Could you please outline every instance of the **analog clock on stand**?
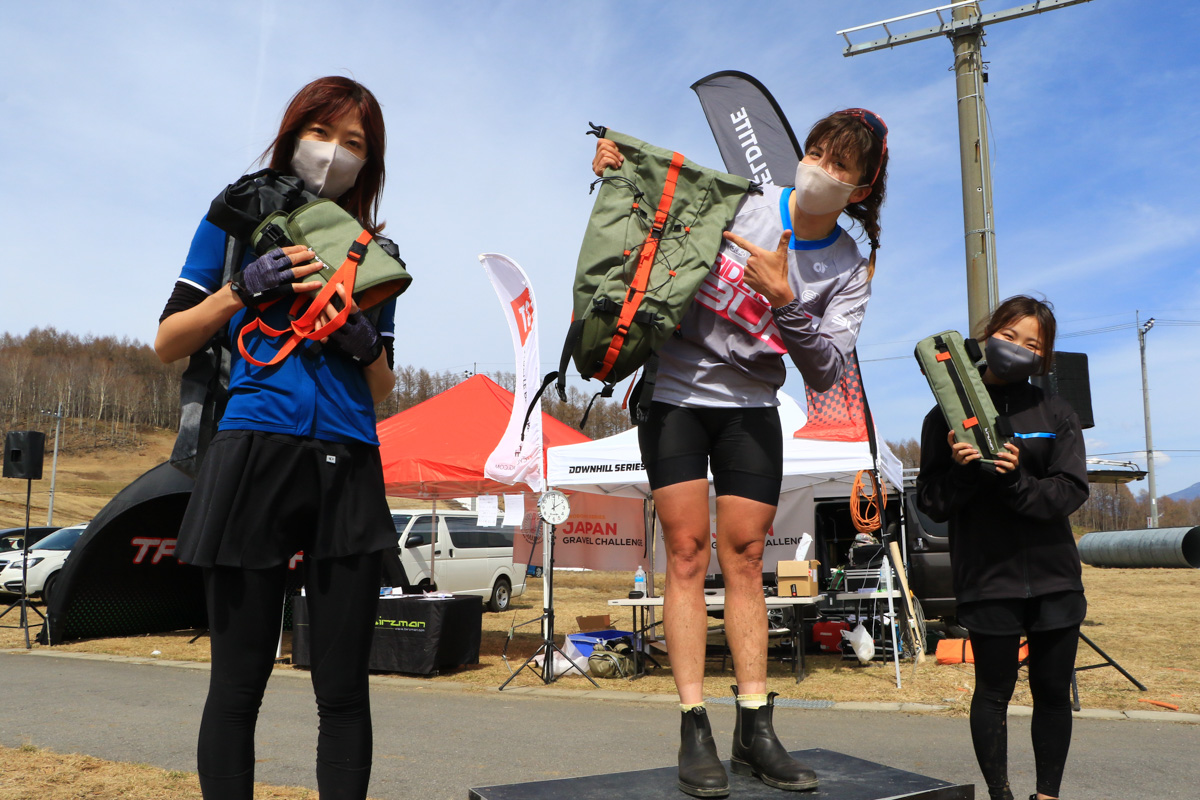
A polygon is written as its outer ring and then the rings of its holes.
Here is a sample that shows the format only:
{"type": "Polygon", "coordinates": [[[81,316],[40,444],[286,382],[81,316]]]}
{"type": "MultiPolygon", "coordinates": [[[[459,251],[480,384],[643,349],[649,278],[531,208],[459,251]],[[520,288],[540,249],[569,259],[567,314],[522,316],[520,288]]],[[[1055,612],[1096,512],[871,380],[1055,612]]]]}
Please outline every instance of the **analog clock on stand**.
{"type": "Polygon", "coordinates": [[[570,505],[567,496],[559,490],[551,489],[541,495],[538,501],[538,508],[541,519],[553,526],[557,526],[566,521],[570,513],[570,505]]]}
{"type": "Polygon", "coordinates": [[[575,669],[599,689],[598,684],[566,655],[554,642],[553,577],[555,528],[567,520],[570,513],[570,504],[566,495],[556,489],[549,489],[541,495],[537,504],[539,516],[543,522],[545,556],[543,613],[539,620],[543,622],[543,643],[513,674],[500,685],[499,690],[503,690],[523,669],[530,666],[538,655],[542,655],[541,676],[543,683],[548,684],[555,680],[555,663],[559,654],[568,665],[567,669],[575,669]]]}

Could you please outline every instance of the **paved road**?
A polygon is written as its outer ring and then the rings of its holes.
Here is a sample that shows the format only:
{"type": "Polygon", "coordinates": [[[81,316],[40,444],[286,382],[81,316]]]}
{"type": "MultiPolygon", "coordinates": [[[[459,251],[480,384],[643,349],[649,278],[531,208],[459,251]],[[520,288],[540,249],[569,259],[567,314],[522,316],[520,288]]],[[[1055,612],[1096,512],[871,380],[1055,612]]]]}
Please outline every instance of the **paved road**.
{"type": "MultiPolygon", "coordinates": [[[[370,794],[382,800],[464,800],[472,787],[673,765],[679,717],[672,703],[632,702],[604,697],[554,696],[554,691],[476,692],[437,688],[427,683],[384,678],[374,681],[375,761],[370,794]]],[[[207,682],[206,666],[188,668],[38,654],[0,653],[0,675],[7,690],[0,705],[0,743],[12,747],[26,742],[60,752],[79,752],[107,759],[147,763],[169,769],[194,771],[194,742],[207,682]]],[[[1170,798],[1194,800],[1200,793],[1200,726],[1189,724],[1077,719],[1063,797],[1132,800],[1170,798]]],[[[921,714],[778,708],[775,727],[790,749],[822,747],[949,781],[967,783],[978,780],[966,721],[921,714]]],[[[269,685],[258,727],[258,779],[278,784],[314,786],[316,710],[305,673],[277,673],[269,685]]],[[[1032,790],[1033,765],[1028,745],[1028,718],[1012,717],[1010,723],[1013,787],[1022,799],[1032,790]]],[[[711,707],[719,748],[726,758],[733,725],[732,706],[711,707]]]]}

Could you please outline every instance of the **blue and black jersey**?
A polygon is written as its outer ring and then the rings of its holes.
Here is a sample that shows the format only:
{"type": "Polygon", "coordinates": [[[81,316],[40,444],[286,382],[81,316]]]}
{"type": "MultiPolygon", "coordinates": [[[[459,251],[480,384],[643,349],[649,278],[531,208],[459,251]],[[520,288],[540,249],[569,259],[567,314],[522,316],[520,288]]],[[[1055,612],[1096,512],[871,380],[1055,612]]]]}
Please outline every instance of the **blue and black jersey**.
{"type": "MultiPolygon", "coordinates": [[[[314,347],[310,344],[301,347],[274,367],[258,367],[246,362],[233,346],[228,402],[218,430],[252,430],[287,434],[331,441],[377,443],[374,406],[362,367],[332,347],[314,347]]],[[[185,286],[208,295],[221,288],[226,234],[205,219],[197,229],[177,284],[177,290],[185,286]]],[[[246,347],[253,357],[268,362],[282,342],[254,333],[247,336],[246,347]]],[[[291,302],[281,301],[259,311],[266,324],[277,329],[288,328],[291,302]]],[[[377,327],[387,343],[394,337],[395,298],[381,306],[377,327]]],[[[236,342],[239,329],[251,318],[252,310],[243,310],[234,315],[228,326],[229,342],[236,342]]]]}

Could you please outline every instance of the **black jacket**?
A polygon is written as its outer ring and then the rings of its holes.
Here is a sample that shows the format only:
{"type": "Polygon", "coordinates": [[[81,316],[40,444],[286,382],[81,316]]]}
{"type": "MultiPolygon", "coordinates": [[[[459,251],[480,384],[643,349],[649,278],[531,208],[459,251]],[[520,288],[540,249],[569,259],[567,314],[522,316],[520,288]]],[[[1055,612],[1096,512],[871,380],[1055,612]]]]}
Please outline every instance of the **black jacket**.
{"type": "Polygon", "coordinates": [[[1020,453],[1018,470],[1001,476],[981,469],[976,461],[963,467],[954,463],[947,440],[948,428],[941,410],[935,407],[925,418],[921,435],[920,470],[916,483],[918,507],[936,521],[948,521],[955,596],[960,603],[987,599],[1028,598],[1066,590],[1082,590],[1080,559],[1068,518],[1089,497],[1084,444],[1077,415],[1067,402],[1025,382],[987,387],[999,414],[1010,421],[1020,453]]]}

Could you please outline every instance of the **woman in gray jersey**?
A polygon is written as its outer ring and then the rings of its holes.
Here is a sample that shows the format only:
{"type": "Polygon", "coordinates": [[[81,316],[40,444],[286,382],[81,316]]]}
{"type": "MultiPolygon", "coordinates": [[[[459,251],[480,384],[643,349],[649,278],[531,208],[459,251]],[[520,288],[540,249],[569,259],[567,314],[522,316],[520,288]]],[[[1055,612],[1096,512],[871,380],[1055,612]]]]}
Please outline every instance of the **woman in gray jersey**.
{"type": "MultiPolygon", "coordinates": [[[[710,553],[707,473],[712,471],[717,507],[716,551],[726,585],[725,625],[737,677],[737,708],[731,768],[783,790],[806,790],[818,786],[816,773],[790,757],[772,729],[773,696],[766,695],[767,622],[762,585],[762,557],[766,535],[773,522],[782,478],[782,439],[776,393],[785,380],[784,354],[794,363],[809,386],[823,392],[836,384],[853,350],[870,291],[887,170],[887,128],[877,115],[862,109],[846,109],[819,120],[808,134],[794,189],[770,185],[743,200],[716,261],[674,337],[659,350],[660,364],[649,419],[639,427],[640,443],[666,545],[667,571],[664,616],[672,669],[682,709],[678,786],[695,797],[724,797],[730,789],[714,743],[702,696],[707,622],[702,588],[710,553]],[[842,212],[859,222],[871,245],[870,259],[862,258],[854,239],[837,224],[842,212]]],[[[597,175],[623,161],[614,144],[601,138],[592,166],[597,175]]]]}

